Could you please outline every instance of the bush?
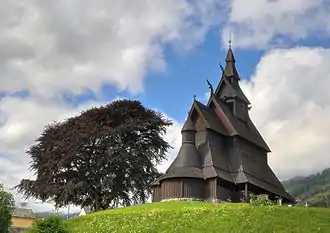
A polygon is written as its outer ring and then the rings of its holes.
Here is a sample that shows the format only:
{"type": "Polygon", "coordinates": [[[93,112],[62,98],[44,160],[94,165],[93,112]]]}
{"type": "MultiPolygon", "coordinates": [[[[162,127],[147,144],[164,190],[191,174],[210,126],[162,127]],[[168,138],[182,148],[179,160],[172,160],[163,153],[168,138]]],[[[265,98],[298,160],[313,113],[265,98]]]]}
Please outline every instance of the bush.
{"type": "Polygon", "coordinates": [[[14,202],[13,195],[5,190],[2,184],[0,182],[0,232],[3,233],[8,233],[11,225],[12,213],[14,209],[14,202]]]}
{"type": "Polygon", "coordinates": [[[258,198],[256,195],[250,194],[250,201],[251,205],[258,206],[271,206],[275,205],[273,201],[272,201],[267,198],[258,198]]]}
{"type": "Polygon", "coordinates": [[[31,229],[29,229],[28,233],[69,233],[69,232],[64,225],[60,216],[52,215],[43,220],[39,220],[34,222],[31,229]]]}

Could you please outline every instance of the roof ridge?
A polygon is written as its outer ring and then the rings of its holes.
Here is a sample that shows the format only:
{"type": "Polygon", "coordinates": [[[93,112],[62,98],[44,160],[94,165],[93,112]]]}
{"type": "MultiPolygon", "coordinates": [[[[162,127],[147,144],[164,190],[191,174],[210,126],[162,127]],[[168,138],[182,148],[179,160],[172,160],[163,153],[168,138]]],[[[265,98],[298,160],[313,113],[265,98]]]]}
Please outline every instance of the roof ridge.
{"type": "Polygon", "coordinates": [[[201,107],[209,109],[208,107],[199,101],[197,100],[194,101],[199,105],[201,105],[201,107]]]}

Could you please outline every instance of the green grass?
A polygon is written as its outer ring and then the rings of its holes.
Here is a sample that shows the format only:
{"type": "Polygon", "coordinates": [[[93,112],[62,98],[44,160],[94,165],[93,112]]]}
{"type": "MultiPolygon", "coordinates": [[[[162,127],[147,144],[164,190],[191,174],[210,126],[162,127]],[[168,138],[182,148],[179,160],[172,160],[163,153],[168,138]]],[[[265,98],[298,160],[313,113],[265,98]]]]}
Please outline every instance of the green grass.
{"type": "Polygon", "coordinates": [[[227,233],[234,232],[255,233],[259,232],[276,233],[282,232],[289,233],[293,233],[330,232],[330,209],[316,208],[294,207],[275,206],[267,207],[257,207],[246,204],[220,204],[215,206],[210,203],[202,202],[169,202],[165,203],[156,203],[139,205],[130,207],[98,212],[66,221],[65,223],[72,232],[81,233],[129,233],[133,232],[152,233],[160,232],[169,233],[173,232],[194,233],[203,233],[222,232],[227,233]]]}

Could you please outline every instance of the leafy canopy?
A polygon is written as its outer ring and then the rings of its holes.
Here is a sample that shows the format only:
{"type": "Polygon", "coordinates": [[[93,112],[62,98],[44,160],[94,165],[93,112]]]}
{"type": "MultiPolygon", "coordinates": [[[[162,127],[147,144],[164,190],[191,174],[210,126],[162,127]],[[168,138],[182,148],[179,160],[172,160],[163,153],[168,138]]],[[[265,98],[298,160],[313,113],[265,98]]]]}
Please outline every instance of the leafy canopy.
{"type": "Polygon", "coordinates": [[[87,110],[76,116],[61,122],[57,122],[47,125],[35,143],[27,152],[32,160],[30,169],[36,172],[36,180],[23,180],[15,187],[26,197],[32,197],[45,200],[53,199],[58,207],[72,204],[91,207],[95,211],[121,205],[125,206],[139,202],[144,203],[151,192],[150,183],[160,175],[155,166],[165,158],[165,153],[171,146],[163,139],[167,126],[172,124],[162,114],[150,109],[145,108],[139,101],[125,100],[118,100],[104,106],[87,110]]]}
{"type": "Polygon", "coordinates": [[[2,184],[0,184],[0,232],[3,233],[8,233],[11,225],[12,212],[14,211],[14,202],[13,195],[5,190],[2,184]]]}

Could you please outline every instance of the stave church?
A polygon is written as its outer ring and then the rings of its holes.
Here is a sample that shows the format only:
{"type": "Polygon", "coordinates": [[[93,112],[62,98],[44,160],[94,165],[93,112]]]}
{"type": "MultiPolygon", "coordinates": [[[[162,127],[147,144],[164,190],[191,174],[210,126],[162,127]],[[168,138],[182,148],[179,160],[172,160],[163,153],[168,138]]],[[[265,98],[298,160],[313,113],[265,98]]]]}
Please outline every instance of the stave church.
{"type": "Polygon", "coordinates": [[[221,65],[222,75],[216,90],[208,81],[211,91],[207,106],[194,99],[186,121],[181,131],[182,137],[182,144],[176,158],[163,175],[152,183],[152,198],[153,202],[165,201],[171,199],[188,199],[210,201],[214,200],[223,201],[241,202],[248,201],[251,193],[256,195],[265,194],[272,200],[280,200],[284,203],[295,203],[294,198],[288,194],[268,164],[267,155],[270,149],[249,117],[250,102],[241,89],[239,84],[240,78],[236,66],[236,61],[230,45],[225,60],[225,69],[221,65]]]}

